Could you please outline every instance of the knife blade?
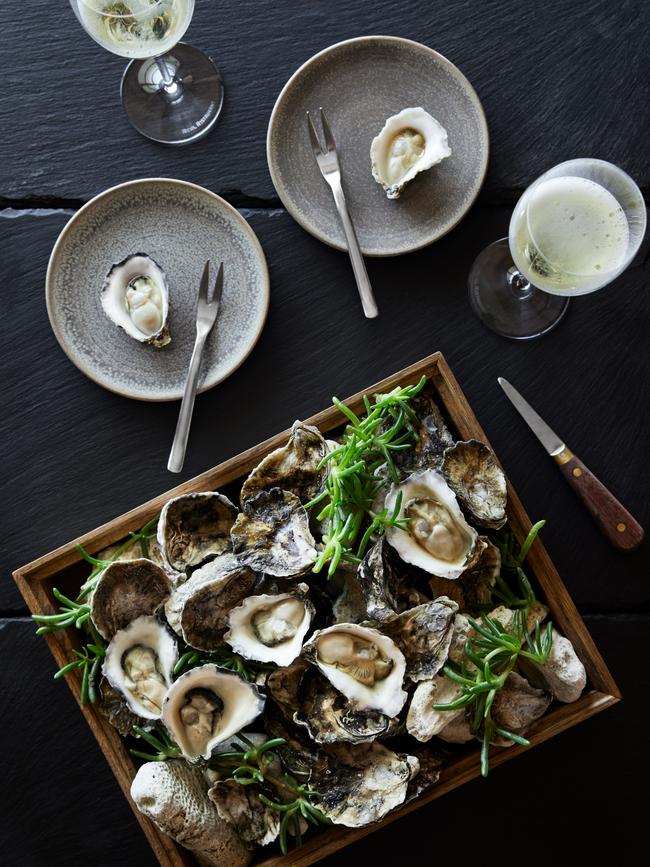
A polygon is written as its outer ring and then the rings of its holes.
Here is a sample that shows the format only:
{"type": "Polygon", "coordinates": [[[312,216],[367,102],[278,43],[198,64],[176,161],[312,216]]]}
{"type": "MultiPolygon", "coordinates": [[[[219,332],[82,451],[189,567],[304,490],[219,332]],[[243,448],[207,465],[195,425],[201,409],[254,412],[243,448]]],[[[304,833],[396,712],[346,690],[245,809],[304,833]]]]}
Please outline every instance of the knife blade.
{"type": "Polygon", "coordinates": [[[546,450],[554,459],[563,475],[582,501],[609,542],[620,551],[627,552],[635,550],[642,544],[644,537],[644,530],[633,517],[614,496],[571,451],[562,440],[508,381],[502,377],[498,377],[498,382],[508,398],[546,450]]]}

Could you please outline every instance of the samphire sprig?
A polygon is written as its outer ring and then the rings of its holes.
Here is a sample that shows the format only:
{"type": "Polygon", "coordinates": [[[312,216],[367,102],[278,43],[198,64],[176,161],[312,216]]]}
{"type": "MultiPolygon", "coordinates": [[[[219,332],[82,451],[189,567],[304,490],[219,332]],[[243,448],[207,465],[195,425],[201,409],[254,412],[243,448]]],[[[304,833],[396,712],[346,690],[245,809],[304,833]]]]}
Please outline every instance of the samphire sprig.
{"type": "Polygon", "coordinates": [[[56,672],[55,679],[62,677],[67,673],[77,668],[81,670],[81,702],[85,705],[88,701],[95,703],[97,696],[97,684],[101,666],[105,653],[105,642],[95,628],[90,617],[90,606],[85,600],[95,586],[102,571],[112,562],[118,559],[129,547],[139,542],[144,556],[149,557],[149,541],[155,534],[159,516],[155,515],[139,532],[131,532],[126,540],[114,550],[108,559],[100,559],[89,555],[81,545],[77,545],[78,552],[93,568],[75,599],[70,599],[54,587],[52,592],[59,605],[59,612],[49,615],[32,615],[32,619],[39,624],[36,634],[42,635],[73,627],[82,630],[90,640],[79,650],[73,650],[75,658],[56,672]]]}
{"type": "Polygon", "coordinates": [[[130,753],[134,756],[149,761],[165,761],[170,758],[176,758],[181,756],[181,750],[173,741],[169,736],[162,724],[158,722],[152,731],[148,731],[137,725],[132,726],[133,732],[141,738],[155,750],[152,754],[141,750],[130,749],[130,753]]]}
{"type": "Polygon", "coordinates": [[[321,467],[327,466],[328,473],[323,490],[306,505],[307,510],[325,503],[316,520],[327,522],[327,529],[323,537],[323,547],[312,570],[317,573],[329,562],[328,576],[332,576],[342,560],[357,562],[361,560],[372,537],[383,533],[388,525],[405,528],[405,519],[400,519],[401,497],[397,496],[394,508],[390,511],[384,508],[376,512],[371,509],[379,490],[386,484],[386,475],[395,483],[400,482],[393,457],[401,451],[411,449],[417,440],[417,417],[409,403],[424,387],[427,378],[423,377],[416,385],[395,388],[391,393],[374,395],[374,402],[364,395],[365,416],[361,418],[335,397],[332,402],[348,420],[340,445],[329,453],[321,462],[321,467]]]}
{"type": "Polygon", "coordinates": [[[187,647],[180,657],[174,668],[173,673],[175,678],[195,667],[211,663],[233,671],[250,682],[255,682],[258,672],[274,670],[272,666],[247,660],[226,646],[212,652],[200,651],[187,647]]]}
{"type": "Polygon", "coordinates": [[[459,664],[448,662],[443,669],[443,674],[461,686],[461,695],[452,702],[434,704],[432,709],[442,711],[464,709],[470,713],[470,729],[481,738],[481,772],[484,777],[489,773],[489,745],[496,736],[527,747],[530,741],[520,735],[499,727],[492,718],[492,706],[499,690],[503,688],[509,676],[522,657],[542,665],[547,661],[552,647],[553,635],[552,622],[548,622],[543,636],[538,621],[530,632],[527,625],[528,613],[535,600],[534,593],[521,565],[544,522],[540,521],[532,527],[519,552],[515,555],[513,539],[504,538],[505,564],[514,572],[519,584],[520,597],[516,596],[505,580],[501,579],[502,588],[499,597],[508,604],[513,600],[514,614],[512,626],[507,629],[495,618],[483,614],[479,620],[468,618],[474,634],[468,638],[465,645],[463,662],[459,664]]]}
{"type": "Polygon", "coordinates": [[[242,785],[257,784],[274,793],[276,797],[272,798],[261,792],[257,795],[264,804],[280,813],[279,841],[282,853],[287,855],[288,847],[287,833],[292,833],[297,847],[301,845],[301,818],[313,825],[327,825],[331,822],[313,803],[323,795],[303,784],[299,784],[297,780],[287,773],[277,775],[278,760],[274,750],[286,743],[284,738],[273,738],[257,746],[240,733],[237,738],[240,743],[233,743],[231,752],[219,753],[210,760],[209,765],[211,769],[215,770],[242,785]]]}

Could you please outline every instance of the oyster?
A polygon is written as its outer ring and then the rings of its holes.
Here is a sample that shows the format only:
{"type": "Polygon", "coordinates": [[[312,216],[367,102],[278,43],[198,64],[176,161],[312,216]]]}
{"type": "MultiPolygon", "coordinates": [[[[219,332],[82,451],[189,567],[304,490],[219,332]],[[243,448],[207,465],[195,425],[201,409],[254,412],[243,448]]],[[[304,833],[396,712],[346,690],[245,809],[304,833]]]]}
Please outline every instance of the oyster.
{"type": "Polygon", "coordinates": [[[287,666],[300,654],[303,640],[310,626],[315,609],[307,597],[309,589],[306,584],[298,584],[294,592],[274,595],[266,594],[248,597],[236,608],[232,609],[228,617],[228,629],[223,639],[238,653],[245,658],[265,662],[273,662],[280,666],[287,666]]]}
{"type": "Polygon", "coordinates": [[[446,425],[440,410],[428,391],[424,391],[414,397],[411,405],[418,421],[417,430],[418,438],[413,448],[396,453],[395,461],[401,472],[407,475],[414,472],[419,472],[429,469],[440,469],[445,449],[453,445],[454,440],[446,425]]]}
{"type": "Polygon", "coordinates": [[[131,786],[131,796],[138,809],[151,820],[164,833],[186,848],[194,852],[198,862],[205,867],[246,867],[253,858],[250,849],[241,839],[231,824],[220,819],[217,809],[208,796],[206,783],[202,770],[183,761],[173,759],[163,762],[148,762],[139,767],[131,786]]]}
{"type": "Polygon", "coordinates": [[[245,501],[243,507],[231,531],[234,553],[242,564],[277,577],[284,577],[298,575],[308,571],[315,561],[316,555],[315,541],[311,533],[307,514],[297,495],[276,487],[266,491],[262,491],[245,501]]]}
{"type": "Polygon", "coordinates": [[[239,604],[252,590],[256,580],[255,573],[240,564],[231,552],[219,556],[194,571],[191,578],[174,589],[165,606],[165,613],[170,626],[189,646],[199,650],[209,651],[217,649],[221,645],[230,610],[239,604]]]}
{"type": "Polygon", "coordinates": [[[240,731],[260,714],[264,707],[264,697],[256,687],[234,674],[211,664],[205,664],[189,671],[177,679],[169,690],[163,703],[162,720],[170,734],[188,760],[209,759],[217,746],[240,731]]]}
{"type": "Polygon", "coordinates": [[[102,677],[99,684],[99,701],[96,706],[99,713],[106,718],[113,727],[124,737],[132,734],[133,726],[137,725],[141,727],[149,728],[153,726],[152,722],[139,716],[131,711],[122,693],[112,687],[106,679],[102,677]]]}
{"type": "Polygon", "coordinates": [[[136,253],[113,265],[107,275],[101,291],[101,301],[103,309],[107,316],[130,336],[138,341],[160,347],[167,345],[171,339],[168,327],[169,293],[164,272],[152,258],[143,253],[136,253]]]}
{"type": "Polygon", "coordinates": [[[409,584],[403,575],[399,574],[394,561],[399,562],[393,550],[382,536],[369,550],[358,568],[355,580],[350,582],[351,586],[348,590],[347,583],[344,590],[346,594],[362,594],[365,602],[365,616],[358,618],[381,622],[392,619],[398,612],[407,610],[429,600],[416,587],[409,584]]]}
{"type": "Polygon", "coordinates": [[[177,572],[184,572],[200,565],[210,559],[231,549],[230,531],[237,515],[237,509],[228,498],[218,492],[201,492],[178,496],[167,502],[162,510],[158,524],[157,534],[161,553],[168,567],[177,572]]]}
{"type": "Polygon", "coordinates": [[[483,443],[475,440],[458,442],[445,450],[441,470],[449,486],[453,491],[473,522],[482,527],[498,529],[506,523],[507,486],[505,476],[491,449],[483,443]]]}
{"type": "Polygon", "coordinates": [[[382,625],[383,632],[391,637],[402,652],[406,660],[406,675],[415,682],[429,679],[436,675],[446,662],[454,630],[454,617],[458,609],[458,604],[444,596],[406,611],[382,625]]]}
{"type": "Polygon", "coordinates": [[[525,729],[544,714],[552,700],[551,695],[543,690],[534,688],[524,677],[513,671],[509,674],[503,687],[497,691],[491,710],[492,718],[496,725],[508,731],[517,732],[525,729]]]}
{"type": "Polygon", "coordinates": [[[421,172],[430,168],[451,155],[446,130],[440,123],[421,107],[410,107],[403,110],[388,119],[380,132],[372,141],[370,152],[373,177],[384,189],[389,200],[398,198],[405,186],[421,172]]]}
{"type": "Polygon", "coordinates": [[[354,624],[338,624],[316,632],[302,650],[304,657],[317,666],[334,687],[350,700],[357,709],[376,709],[390,718],[396,716],[404,705],[407,695],[402,688],[406,665],[404,655],[390,638],[375,629],[354,624]]]}
{"type": "Polygon", "coordinates": [[[395,509],[398,496],[401,492],[402,499],[399,517],[408,520],[407,529],[393,526],[386,527],[386,538],[403,560],[439,577],[457,579],[472,562],[477,551],[477,532],[466,522],[453,493],[439,473],[432,469],[409,476],[400,486],[392,485],[384,502],[389,514],[395,509]]]}
{"type": "Polygon", "coordinates": [[[320,467],[320,462],[328,454],[328,445],[317,428],[297,421],[292,426],[290,437],[286,445],[275,450],[265,457],[251,473],[243,484],[240,496],[242,505],[253,496],[261,491],[275,487],[296,494],[303,503],[307,503],[320,491],[326,475],[326,469],[320,467]]]}
{"type": "Polygon", "coordinates": [[[171,582],[165,571],[148,559],[139,558],[132,560],[117,560],[109,564],[101,574],[93,591],[90,601],[90,612],[93,623],[102,637],[109,640],[119,631],[127,627],[130,623],[141,615],[153,615],[171,594],[171,582]]]}
{"type": "Polygon", "coordinates": [[[263,803],[259,797],[261,790],[259,786],[253,785],[243,786],[234,779],[218,780],[208,791],[208,796],[215,806],[220,819],[229,824],[246,844],[266,846],[279,836],[280,822],[280,813],[263,803]]]}
{"type": "Polygon", "coordinates": [[[406,726],[408,733],[421,742],[426,742],[436,735],[440,734],[453,720],[464,714],[464,709],[436,710],[432,706],[437,703],[443,704],[452,702],[462,696],[462,690],[460,686],[449,678],[442,676],[436,676],[431,680],[423,681],[418,684],[411,699],[406,720],[406,726]]]}
{"type": "Polygon", "coordinates": [[[499,549],[484,536],[478,536],[477,549],[472,565],[467,568],[457,580],[451,580],[433,576],[428,583],[434,597],[445,595],[457,602],[460,609],[468,613],[483,611],[492,604],[492,589],[501,570],[501,555],[499,549]]]}
{"type": "Polygon", "coordinates": [[[115,633],[107,647],[102,673],[112,687],[122,693],[130,710],[144,719],[157,719],[161,716],[163,700],[172,682],[173,669],[178,659],[177,643],[167,628],[156,617],[144,615],[135,619],[126,628],[115,633]]]}
{"type": "MultiPolygon", "coordinates": [[[[553,638],[551,650],[548,660],[542,665],[523,658],[519,661],[521,668],[527,679],[535,686],[539,686],[551,692],[554,698],[563,703],[570,703],[576,701],[580,696],[586,685],[587,678],[585,667],[578,657],[570,641],[553,629],[553,638]]],[[[542,635],[547,631],[544,627],[542,635]]]]}

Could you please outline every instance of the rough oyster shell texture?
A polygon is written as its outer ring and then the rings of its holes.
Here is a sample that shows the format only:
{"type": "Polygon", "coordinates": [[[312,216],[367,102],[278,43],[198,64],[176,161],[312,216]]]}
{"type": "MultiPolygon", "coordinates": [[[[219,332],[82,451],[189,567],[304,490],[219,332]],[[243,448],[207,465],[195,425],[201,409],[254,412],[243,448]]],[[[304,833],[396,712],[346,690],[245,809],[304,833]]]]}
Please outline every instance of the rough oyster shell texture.
{"type": "Polygon", "coordinates": [[[231,530],[234,553],[242,564],[277,577],[299,576],[309,570],[315,561],[316,555],[315,541],[309,528],[308,516],[297,495],[276,487],[259,492],[245,501],[242,510],[231,530]]]}
{"type": "Polygon", "coordinates": [[[506,523],[507,486],[505,476],[491,449],[483,443],[475,440],[458,442],[445,450],[441,470],[448,484],[473,522],[482,527],[498,529],[506,523]]]}
{"type": "Polygon", "coordinates": [[[167,566],[176,572],[183,573],[204,563],[208,560],[231,549],[230,531],[237,515],[237,509],[228,498],[217,492],[200,492],[178,496],[167,502],[161,511],[157,534],[161,553],[167,566]]]}
{"type": "Polygon", "coordinates": [[[90,612],[93,623],[102,637],[109,640],[120,630],[124,629],[134,620],[141,615],[152,615],[164,603],[171,593],[171,581],[165,571],[148,559],[141,558],[132,560],[117,560],[108,565],[101,574],[93,591],[90,601],[90,612]]]}
{"type": "Polygon", "coordinates": [[[454,629],[454,617],[459,608],[456,603],[444,596],[435,600],[418,606],[404,612],[382,626],[383,631],[392,638],[404,655],[406,662],[406,676],[416,682],[429,679],[438,673],[447,660],[454,629]]]}

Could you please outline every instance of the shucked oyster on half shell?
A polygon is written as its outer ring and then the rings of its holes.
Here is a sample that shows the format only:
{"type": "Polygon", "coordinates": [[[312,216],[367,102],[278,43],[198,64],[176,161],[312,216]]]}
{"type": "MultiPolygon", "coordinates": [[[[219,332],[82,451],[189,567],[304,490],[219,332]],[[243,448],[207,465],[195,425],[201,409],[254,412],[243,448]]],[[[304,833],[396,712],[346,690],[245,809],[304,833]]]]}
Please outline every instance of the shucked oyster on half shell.
{"type": "Polygon", "coordinates": [[[471,563],[477,551],[478,533],[465,520],[453,492],[439,473],[433,470],[410,475],[400,486],[393,485],[386,496],[385,505],[389,513],[393,512],[400,491],[402,499],[399,517],[408,520],[407,529],[393,526],[386,527],[386,538],[404,561],[440,577],[451,579],[457,579],[471,563]]]}
{"type": "Polygon", "coordinates": [[[503,526],[506,520],[507,489],[505,476],[491,449],[479,440],[459,441],[445,450],[441,470],[448,484],[473,521],[479,526],[497,529],[503,526]]]}
{"type": "Polygon", "coordinates": [[[132,560],[117,560],[109,564],[101,574],[93,591],[90,601],[90,612],[93,623],[102,637],[109,639],[141,615],[151,615],[166,601],[171,591],[171,582],[165,571],[148,559],[139,558],[132,560]]]}
{"type": "Polygon", "coordinates": [[[145,719],[157,719],[161,716],[163,700],[171,684],[174,666],[178,660],[177,644],[169,630],[156,617],[144,615],[137,618],[124,629],[117,632],[108,645],[102,671],[111,686],[121,692],[132,712],[145,719]]]}
{"type": "Polygon", "coordinates": [[[136,253],[113,265],[107,274],[101,293],[101,301],[104,311],[109,318],[135,340],[158,347],[163,347],[171,341],[168,325],[169,295],[165,274],[162,269],[151,257],[143,253],[136,253]]]}
{"type": "Polygon", "coordinates": [[[309,528],[308,515],[296,494],[276,488],[261,491],[244,502],[243,508],[231,530],[234,553],[242,564],[276,577],[287,577],[302,574],[310,569],[316,558],[315,541],[309,528]]]}
{"type": "Polygon", "coordinates": [[[239,606],[231,610],[228,617],[228,629],[223,640],[230,645],[234,651],[245,658],[287,666],[300,654],[304,637],[309,629],[315,609],[307,597],[309,587],[301,582],[290,593],[274,594],[263,594],[246,598],[239,606]]]}
{"type": "Polygon", "coordinates": [[[163,703],[162,720],[170,735],[179,746],[185,758],[193,762],[202,759],[208,760],[216,747],[240,731],[255,719],[263,711],[265,699],[256,686],[244,680],[237,675],[210,663],[190,670],[176,680],[169,690],[163,703]]]}
{"type": "Polygon", "coordinates": [[[303,656],[319,668],[332,685],[361,710],[370,709],[377,710],[389,717],[394,717],[400,712],[408,696],[402,688],[406,665],[404,656],[392,639],[375,629],[354,624],[337,624],[316,632],[303,648],[303,656]]]}
{"type": "Polygon", "coordinates": [[[200,565],[210,559],[231,549],[230,531],[237,515],[237,509],[227,497],[217,492],[198,492],[179,496],[168,501],[162,509],[158,525],[157,536],[162,556],[169,568],[177,572],[184,572],[200,565]]]}
{"type": "Polygon", "coordinates": [[[380,132],[372,141],[370,153],[373,178],[384,188],[388,199],[398,198],[405,186],[421,172],[430,168],[451,155],[446,131],[440,123],[421,107],[410,107],[389,118],[380,132]]]}

